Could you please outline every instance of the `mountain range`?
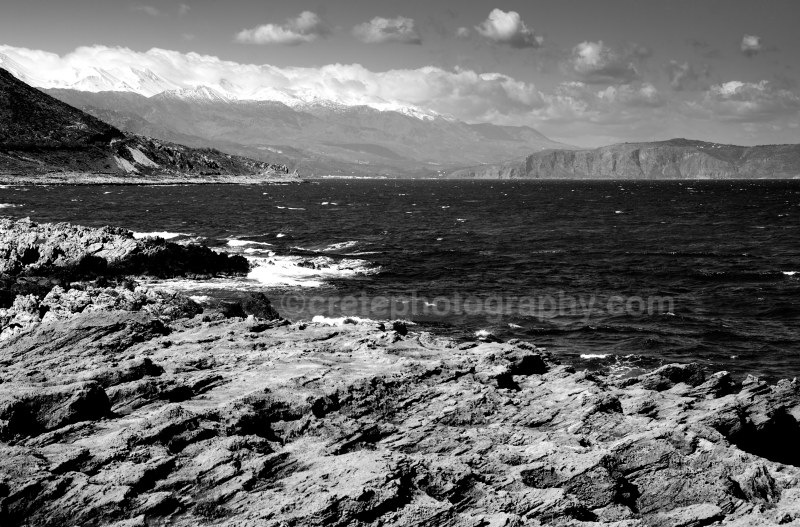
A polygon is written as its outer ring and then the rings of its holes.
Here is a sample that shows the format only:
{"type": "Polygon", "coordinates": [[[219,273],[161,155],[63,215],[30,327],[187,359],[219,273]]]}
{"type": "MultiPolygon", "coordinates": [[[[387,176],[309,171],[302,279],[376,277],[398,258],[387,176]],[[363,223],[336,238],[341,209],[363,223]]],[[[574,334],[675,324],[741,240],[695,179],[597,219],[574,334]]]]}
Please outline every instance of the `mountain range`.
{"type": "Polygon", "coordinates": [[[13,176],[43,175],[57,173],[85,173],[117,177],[178,176],[182,177],[243,176],[273,177],[288,173],[287,167],[254,160],[209,149],[197,149],[174,143],[126,133],[107,123],[29,86],[0,67],[0,173],[13,176]]]}
{"type": "Polygon", "coordinates": [[[570,147],[549,139],[532,128],[467,123],[421,108],[380,99],[326,98],[308,91],[272,86],[242,87],[233,79],[221,79],[209,85],[186,86],[183,79],[168,79],[150,70],[123,65],[108,69],[85,65],[77,66],[56,76],[42,73],[37,66],[15,60],[11,55],[0,52],[0,65],[21,80],[126,132],[199,147],[211,147],[265,161],[285,164],[306,175],[418,176],[431,175],[465,166],[501,162],[539,150],[570,147]]]}
{"type": "Polygon", "coordinates": [[[445,175],[450,178],[505,179],[648,179],[655,180],[678,179],[731,179],[800,178],[800,145],[780,145],[738,146],[683,139],[673,139],[668,141],[617,144],[594,149],[582,149],[570,150],[563,149],[540,151],[519,159],[499,164],[486,165],[452,171],[445,175]]]}
{"type": "Polygon", "coordinates": [[[55,101],[42,102],[43,92],[27,91],[26,96],[39,102],[25,115],[18,113],[27,105],[17,105],[17,115],[3,114],[6,138],[0,137],[0,167],[21,171],[34,167],[40,171],[71,169],[96,172],[151,173],[161,169],[200,175],[224,172],[250,174],[264,170],[292,168],[305,175],[471,178],[596,179],[711,179],[800,177],[800,145],[737,146],[682,139],[644,143],[622,143],[594,149],[578,149],[551,140],[532,128],[466,123],[415,107],[377,101],[369,105],[322,98],[314,94],[263,86],[248,91],[225,78],[212,86],[183,86],[179,79],[166,79],[149,70],[122,66],[110,71],[88,66],[52,80],[0,53],[0,68],[10,69],[0,77],[4,89],[14,83],[32,83],[63,104],[53,111],[55,101]],[[35,159],[31,146],[49,154],[35,159]]]}
{"type": "Polygon", "coordinates": [[[130,132],[188,144],[199,147],[212,147],[262,160],[279,161],[307,175],[374,175],[397,176],[429,175],[449,169],[483,163],[495,163],[542,149],[566,147],[527,127],[505,127],[488,124],[470,124],[441,117],[420,116],[398,111],[379,110],[366,105],[352,106],[321,100],[291,106],[279,101],[234,100],[211,88],[200,87],[190,90],[170,90],[149,97],[131,92],[92,92],[69,89],[47,89],[46,93],[130,132]]]}

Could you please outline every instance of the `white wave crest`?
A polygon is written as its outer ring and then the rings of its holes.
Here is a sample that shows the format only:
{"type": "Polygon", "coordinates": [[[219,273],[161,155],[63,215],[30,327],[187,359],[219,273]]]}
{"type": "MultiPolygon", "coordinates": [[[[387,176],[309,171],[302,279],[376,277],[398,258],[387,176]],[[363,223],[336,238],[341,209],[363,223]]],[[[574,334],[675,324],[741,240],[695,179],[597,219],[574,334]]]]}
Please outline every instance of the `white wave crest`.
{"type": "Polygon", "coordinates": [[[346,241],[344,242],[334,243],[321,250],[326,251],[339,251],[345,249],[351,248],[355,246],[360,242],[357,241],[346,241]]]}
{"type": "Polygon", "coordinates": [[[371,267],[369,263],[363,260],[351,259],[336,260],[326,257],[306,258],[295,256],[285,256],[263,257],[247,256],[252,265],[248,278],[257,281],[266,286],[284,286],[319,287],[323,285],[325,280],[337,278],[344,278],[374,274],[380,272],[380,267],[371,267]]]}
{"type": "Polygon", "coordinates": [[[258,245],[269,246],[273,244],[265,242],[261,242],[249,240],[237,239],[228,239],[227,245],[231,247],[242,247],[250,245],[258,245]]]}
{"type": "Polygon", "coordinates": [[[182,236],[191,236],[191,234],[177,232],[159,231],[155,231],[153,232],[133,232],[133,237],[137,239],[150,238],[154,238],[156,237],[166,239],[171,239],[176,238],[182,236]]]}

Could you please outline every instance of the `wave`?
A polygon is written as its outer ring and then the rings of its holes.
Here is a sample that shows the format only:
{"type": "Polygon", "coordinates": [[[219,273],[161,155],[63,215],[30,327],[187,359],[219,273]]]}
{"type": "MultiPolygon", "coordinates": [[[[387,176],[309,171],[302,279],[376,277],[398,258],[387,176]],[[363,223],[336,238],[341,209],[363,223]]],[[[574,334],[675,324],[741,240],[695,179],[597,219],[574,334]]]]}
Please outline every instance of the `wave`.
{"type": "Polygon", "coordinates": [[[321,250],[325,252],[334,251],[340,251],[344,249],[348,249],[355,246],[360,242],[351,240],[351,241],[340,242],[331,244],[321,250]]]}
{"type": "Polygon", "coordinates": [[[133,232],[133,237],[137,239],[148,238],[154,238],[171,239],[184,236],[191,236],[191,234],[177,232],[159,231],[152,232],[133,232]]]}
{"type": "Polygon", "coordinates": [[[245,247],[249,245],[254,245],[271,246],[272,244],[265,242],[261,242],[249,240],[239,239],[229,239],[226,244],[230,247],[245,247]]]}
{"type": "Polygon", "coordinates": [[[211,297],[207,295],[190,295],[189,298],[196,303],[199,304],[203,305],[208,304],[211,302],[211,297]]]}
{"type": "Polygon", "coordinates": [[[0,209],[9,208],[15,208],[22,207],[22,205],[15,204],[11,203],[0,203],[0,209]]]}
{"type": "Polygon", "coordinates": [[[331,258],[321,256],[313,258],[294,256],[285,256],[261,257],[247,256],[252,265],[248,278],[267,286],[321,287],[326,280],[376,274],[380,272],[381,267],[374,267],[367,261],[356,259],[347,259],[335,260],[331,258]]]}
{"type": "Polygon", "coordinates": [[[687,272],[683,271],[677,272],[670,271],[663,276],[689,277],[709,282],[724,282],[728,281],[753,282],[759,282],[779,280],[787,276],[794,276],[794,271],[760,270],[733,270],[729,271],[723,270],[695,270],[687,272]]]}

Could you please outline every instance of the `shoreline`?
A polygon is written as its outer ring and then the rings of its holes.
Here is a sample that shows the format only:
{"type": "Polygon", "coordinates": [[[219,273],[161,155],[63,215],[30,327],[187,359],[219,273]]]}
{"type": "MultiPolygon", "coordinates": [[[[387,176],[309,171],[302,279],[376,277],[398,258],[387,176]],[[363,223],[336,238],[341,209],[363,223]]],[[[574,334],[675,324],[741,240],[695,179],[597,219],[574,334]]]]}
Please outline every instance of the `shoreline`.
{"type": "Polygon", "coordinates": [[[56,186],[60,185],[81,186],[105,185],[110,186],[160,186],[183,185],[257,185],[261,184],[304,183],[327,181],[431,181],[454,182],[504,182],[603,183],[644,183],[667,184],[679,182],[683,183],[734,182],[777,182],[800,181],[800,176],[780,178],[758,178],[690,179],[628,179],[584,178],[580,179],[564,178],[490,178],[388,177],[382,176],[366,177],[355,177],[343,176],[339,177],[279,175],[273,176],[254,176],[230,175],[185,177],[181,176],[149,177],[96,175],[92,174],[78,173],[64,175],[49,173],[39,176],[0,174],[0,185],[39,186],[56,186]]]}
{"type": "Polygon", "coordinates": [[[239,260],[160,240],[134,239],[128,230],[0,220],[0,271],[7,280],[33,288],[0,306],[0,521],[5,525],[54,525],[89,522],[100,525],[294,524],[367,525],[421,524],[683,526],[719,523],[738,525],[800,524],[800,387],[795,380],[768,384],[751,376],[738,384],[725,371],[709,375],[696,364],[670,364],[627,380],[575,369],[530,343],[521,340],[455,342],[399,321],[331,320],[287,322],[262,294],[204,309],[182,295],[138,286],[136,281],[153,272],[191,278],[245,272],[239,260]]]}
{"type": "Polygon", "coordinates": [[[68,173],[49,173],[35,176],[25,175],[12,175],[0,173],[0,185],[72,185],[79,186],[102,185],[144,185],[153,186],[195,184],[199,185],[212,184],[241,184],[246,185],[284,183],[304,183],[306,179],[291,175],[277,175],[253,176],[231,175],[199,176],[190,177],[186,176],[157,176],[149,177],[127,176],[111,176],[103,174],[68,173]]]}

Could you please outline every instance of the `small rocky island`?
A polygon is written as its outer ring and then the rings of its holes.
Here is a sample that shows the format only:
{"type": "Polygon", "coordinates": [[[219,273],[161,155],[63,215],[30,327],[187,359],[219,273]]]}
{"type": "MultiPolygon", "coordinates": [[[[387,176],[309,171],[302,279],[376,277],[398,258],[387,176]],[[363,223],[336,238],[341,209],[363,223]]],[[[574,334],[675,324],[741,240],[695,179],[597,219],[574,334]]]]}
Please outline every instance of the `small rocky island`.
{"type": "Polygon", "coordinates": [[[3,220],[0,226],[0,524],[4,526],[115,525],[423,525],[496,526],[541,525],[697,526],[721,523],[742,526],[800,523],[800,386],[788,379],[771,385],[751,377],[739,383],[724,371],[710,374],[693,364],[670,364],[638,377],[624,379],[574,369],[528,341],[454,343],[399,321],[290,322],[281,319],[262,294],[239,305],[207,309],[178,294],[142,287],[135,281],[142,276],[209,276],[247,272],[245,259],[152,239],[136,240],[128,231],[3,220]]]}

